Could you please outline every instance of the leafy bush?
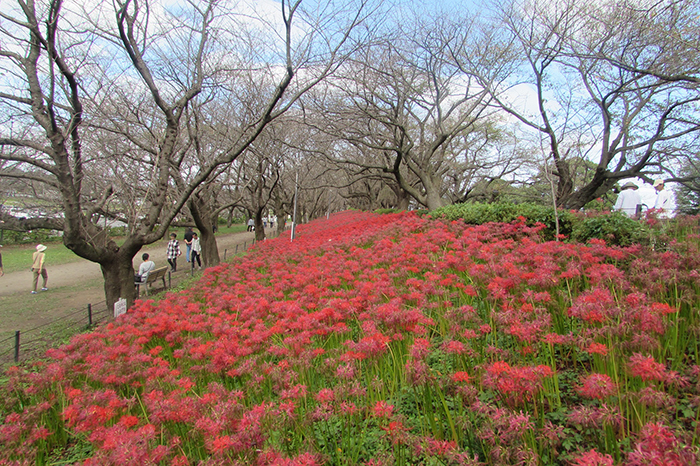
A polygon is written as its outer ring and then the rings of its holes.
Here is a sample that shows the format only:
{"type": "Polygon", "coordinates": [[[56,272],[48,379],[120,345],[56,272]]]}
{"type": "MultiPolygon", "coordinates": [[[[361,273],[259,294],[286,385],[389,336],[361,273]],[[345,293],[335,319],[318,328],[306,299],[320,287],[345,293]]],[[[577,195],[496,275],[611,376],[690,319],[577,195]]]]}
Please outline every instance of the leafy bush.
{"type": "Polygon", "coordinates": [[[61,237],[62,233],[54,230],[38,229],[26,232],[22,232],[7,230],[2,230],[1,244],[9,245],[14,244],[24,244],[47,243],[58,240],[61,237]]]}
{"type": "MultiPolygon", "coordinates": [[[[648,244],[651,234],[646,224],[630,218],[619,212],[602,212],[598,211],[582,213],[563,210],[559,210],[559,233],[575,241],[585,243],[592,239],[602,239],[611,245],[627,246],[631,244],[648,244]]],[[[475,203],[471,204],[457,204],[438,209],[430,213],[435,217],[440,217],[450,220],[463,220],[468,224],[482,224],[490,222],[505,223],[510,223],[521,217],[525,218],[527,226],[532,226],[541,222],[545,227],[543,234],[545,239],[549,240],[553,239],[556,233],[556,221],[553,208],[530,203],[517,204],[507,203],[484,204],[475,203]]]]}
{"type": "Polygon", "coordinates": [[[619,212],[612,212],[589,216],[579,215],[573,226],[573,230],[571,236],[572,240],[585,243],[594,238],[605,240],[607,244],[623,246],[628,246],[632,244],[648,244],[650,235],[648,228],[642,223],[637,220],[632,219],[619,212]]]}
{"type": "MultiPolygon", "coordinates": [[[[431,213],[434,217],[442,217],[448,220],[455,220],[462,219],[468,224],[482,224],[490,222],[505,223],[510,223],[521,217],[525,218],[527,226],[533,226],[538,222],[545,226],[544,236],[548,239],[553,239],[556,233],[556,220],[553,208],[530,203],[517,204],[507,203],[484,204],[480,203],[472,203],[470,204],[457,204],[444,207],[436,210],[431,213]]],[[[559,210],[559,233],[567,236],[571,234],[575,217],[570,211],[559,210]]]]}
{"type": "Polygon", "coordinates": [[[110,227],[109,229],[109,233],[110,237],[121,237],[126,236],[127,232],[127,227],[125,226],[121,226],[117,227],[110,227]]]}
{"type": "MultiPolygon", "coordinates": [[[[61,241],[62,235],[62,231],[42,229],[30,230],[32,231],[22,232],[7,230],[0,230],[2,234],[0,237],[0,244],[8,245],[19,244],[27,244],[48,243],[61,241]]],[[[119,227],[109,227],[109,233],[110,237],[122,237],[126,235],[126,227],[121,226],[119,227]]]]}

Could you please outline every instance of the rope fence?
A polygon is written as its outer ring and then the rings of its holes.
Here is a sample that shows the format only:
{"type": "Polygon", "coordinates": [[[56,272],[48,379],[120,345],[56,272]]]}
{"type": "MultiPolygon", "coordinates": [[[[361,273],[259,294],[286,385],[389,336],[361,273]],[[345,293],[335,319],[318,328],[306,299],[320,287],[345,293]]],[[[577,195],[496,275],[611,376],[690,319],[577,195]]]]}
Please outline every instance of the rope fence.
{"type": "Polygon", "coordinates": [[[66,341],[75,334],[89,329],[98,324],[113,318],[113,314],[108,309],[105,301],[94,304],[90,303],[85,306],[72,311],[58,319],[47,322],[30,329],[22,331],[18,330],[11,336],[0,341],[0,366],[15,364],[42,356],[45,351],[66,341]]]}
{"type": "MultiPolygon", "coordinates": [[[[113,319],[113,313],[106,307],[106,300],[95,304],[90,303],[85,307],[78,308],[59,318],[39,325],[27,330],[18,330],[12,335],[0,340],[0,367],[18,363],[42,357],[46,350],[66,342],[77,333],[88,330],[102,322],[113,319]]],[[[251,243],[247,241],[242,244],[236,244],[232,254],[237,255],[239,251],[244,252],[255,244],[257,240],[253,239],[251,243]]],[[[224,248],[224,262],[226,259],[228,250],[224,248]]],[[[268,235],[267,238],[277,237],[280,233],[273,235],[268,235]]]]}

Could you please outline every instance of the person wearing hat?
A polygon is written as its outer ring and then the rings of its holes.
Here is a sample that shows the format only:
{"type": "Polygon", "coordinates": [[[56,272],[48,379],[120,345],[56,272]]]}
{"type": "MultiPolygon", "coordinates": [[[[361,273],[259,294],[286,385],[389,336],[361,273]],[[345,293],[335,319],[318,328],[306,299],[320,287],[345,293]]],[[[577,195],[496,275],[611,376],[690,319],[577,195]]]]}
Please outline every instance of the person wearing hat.
{"type": "Polygon", "coordinates": [[[637,205],[642,204],[640,195],[637,191],[638,187],[634,182],[627,182],[621,187],[621,191],[613,208],[615,210],[620,211],[630,217],[635,217],[637,210],[637,205]]]}
{"type": "Polygon", "coordinates": [[[43,285],[40,291],[48,291],[47,285],[48,275],[44,264],[45,258],[44,251],[48,248],[44,245],[40,244],[36,246],[36,252],[33,253],[33,260],[31,270],[33,273],[33,290],[31,291],[32,295],[37,293],[38,278],[41,275],[43,279],[43,285]]]}
{"type": "Polygon", "coordinates": [[[669,190],[665,190],[664,179],[658,179],[654,181],[653,186],[658,194],[653,208],[659,211],[658,218],[670,218],[674,210],[674,203],[671,192],[669,190]]]}

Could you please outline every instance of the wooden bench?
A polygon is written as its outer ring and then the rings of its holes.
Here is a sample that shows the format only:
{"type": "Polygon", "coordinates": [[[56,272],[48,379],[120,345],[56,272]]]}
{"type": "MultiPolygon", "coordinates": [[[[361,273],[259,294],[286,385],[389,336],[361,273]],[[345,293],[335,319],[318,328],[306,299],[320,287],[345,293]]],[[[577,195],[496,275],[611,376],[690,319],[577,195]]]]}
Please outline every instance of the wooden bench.
{"type": "Polygon", "coordinates": [[[167,288],[166,280],[165,280],[169,266],[165,266],[153,270],[149,273],[145,282],[135,282],[136,292],[137,299],[140,295],[140,286],[145,284],[145,295],[148,296],[149,294],[149,286],[153,286],[153,285],[158,279],[162,280],[163,286],[163,290],[167,288]]]}

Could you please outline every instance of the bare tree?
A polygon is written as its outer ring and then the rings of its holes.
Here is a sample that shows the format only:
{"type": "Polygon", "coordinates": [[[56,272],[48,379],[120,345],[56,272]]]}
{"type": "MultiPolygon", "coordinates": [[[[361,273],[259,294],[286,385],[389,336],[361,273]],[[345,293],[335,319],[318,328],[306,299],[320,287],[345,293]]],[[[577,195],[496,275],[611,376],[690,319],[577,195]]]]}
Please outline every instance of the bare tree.
{"type": "Polygon", "coordinates": [[[582,4],[571,1],[560,3],[533,1],[512,3],[500,11],[503,49],[509,48],[520,57],[499,82],[509,85],[494,86],[490,78],[481,82],[490,91],[495,103],[523,125],[523,140],[531,139],[536,146],[544,142],[546,157],[554,166],[557,203],[568,208],[579,208],[608,191],[618,180],[637,176],[647,179],[676,171],[678,157],[697,150],[697,135],[700,125],[696,110],[700,95],[697,91],[697,47],[688,57],[693,69],[681,69],[674,48],[681,47],[688,52],[686,22],[673,20],[687,15],[670,14],[670,10],[684,9],[688,14],[691,2],[660,2],[648,5],[625,3],[582,4]],[[572,162],[587,159],[596,160],[595,172],[582,184],[577,184],[572,162]],[[534,89],[534,105],[529,107],[513,97],[526,89],[534,89]],[[664,28],[664,42],[657,42],[664,28]]]}
{"type": "MultiPolygon", "coordinates": [[[[248,24],[253,14],[227,11],[218,1],[186,2],[169,10],[165,4],[118,0],[111,11],[103,4],[90,11],[65,11],[61,0],[48,0],[44,3],[20,0],[13,8],[0,12],[1,68],[12,79],[0,95],[2,110],[13,117],[12,124],[2,126],[0,159],[23,171],[22,179],[46,184],[57,193],[61,206],[64,244],[81,257],[101,264],[107,301],[110,306],[121,296],[130,304],[134,296],[132,259],[142,246],[162,238],[195,191],[218,174],[218,168],[237,159],[274,119],[293,106],[300,96],[335,70],[347,50],[355,47],[354,32],[369,12],[362,0],[351,15],[334,15],[333,6],[309,14],[301,9],[301,0],[279,3],[278,23],[262,15],[254,28],[248,24]],[[245,115],[228,134],[228,143],[206,160],[195,158],[197,139],[183,129],[186,111],[205,88],[236,95],[245,115]],[[104,217],[126,221],[129,232],[120,246],[109,238],[101,221],[104,217]],[[275,32],[262,40],[260,34],[266,30],[275,32]],[[76,29],[73,24],[90,24],[90,28],[76,29]]],[[[3,213],[3,227],[29,225],[3,213]]],[[[56,221],[47,219],[42,226],[56,227],[56,221]]],[[[12,176],[2,165],[0,176],[12,176]]]]}
{"type": "Polygon", "coordinates": [[[314,124],[320,131],[344,140],[353,150],[340,146],[334,155],[336,162],[347,165],[354,164],[358,180],[370,174],[377,179],[379,173],[393,177],[399,200],[404,192],[430,210],[464,196],[472,183],[464,178],[467,172],[477,167],[487,172],[496,165],[488,159],[495,154],[492,146],[479,139],[487,134],[488,123],[493,113],[488,106],[490,96],[483,84],[476,81],[475,74],[484,77],[488,71],[499,67],[500,51],[492,47],[490,34],[475,18],[455,21],[442,17],[417,20],[411,24],[405,24],[390,37],[362,50],[346,68],[345,78],[333,82],[337,89],[324,95],[321,102],[329,116],[314,124]],[[455,49],[470,56],[470,67],[462,66],[453,57],[455,49]]]}

